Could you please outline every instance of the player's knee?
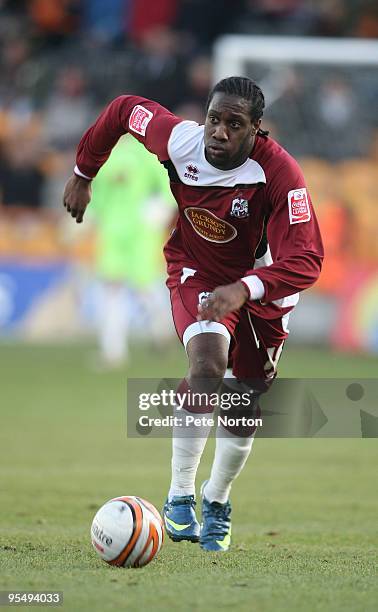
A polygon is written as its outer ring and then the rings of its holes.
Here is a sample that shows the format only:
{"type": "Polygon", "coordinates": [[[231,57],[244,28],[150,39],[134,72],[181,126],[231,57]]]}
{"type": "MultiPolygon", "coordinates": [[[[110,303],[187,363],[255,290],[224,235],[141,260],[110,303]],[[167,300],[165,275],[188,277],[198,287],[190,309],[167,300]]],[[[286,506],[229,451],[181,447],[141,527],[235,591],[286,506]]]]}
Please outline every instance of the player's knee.
{"type": "Polygon", "coordinates": [[[223,355],[213,356],[205,356],[197,355],[192,361],[190,365],[189,375],[191,379],[214,379],[214,382],[221,382],[225,373],[227,365],[227,360],[223,355]]]}
{"type": "Polygon", "coordinates": [[[223,335],[216,333],[204,333],[196,336],[191,339],[187,347],[187,351],[189,359],[189,378],[193,380],[204,379],[208,380],[213,379],[215,384],[219,384],[223,378],[227,367],[229,342],[223,335]]]}

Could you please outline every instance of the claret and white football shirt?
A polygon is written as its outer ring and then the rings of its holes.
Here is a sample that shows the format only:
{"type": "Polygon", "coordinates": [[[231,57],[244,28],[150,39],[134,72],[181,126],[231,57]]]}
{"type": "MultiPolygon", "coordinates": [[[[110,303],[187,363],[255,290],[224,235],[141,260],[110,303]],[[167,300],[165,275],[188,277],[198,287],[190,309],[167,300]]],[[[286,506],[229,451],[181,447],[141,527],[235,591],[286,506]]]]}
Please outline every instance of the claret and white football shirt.
{"type": "Polygon", "coordinates": [[[122,134],[128,132],[159,158],[167,170],[173,195],[178,205],[179,215],[177,225],[164,249],[168,270],[168,287],[181,282],[184,269],[191,270],[201,279],[210,281],[212,286],[223,285],[241,278],[249,286],[255,312],[266,318],[273,318],[284,309],[291,309],[297,300],[297,293],[313,284],[320,273],[323,251],[318,225],[302,173],[296,161],[273,139],[258,134],[250,157],[240,166],[231,170],[219,170],[206,161],[204,145],[204,127],[192,121],[184,121],[153,101],[137,96],[123,95],[111,102],[93,125],[86,132],[79,143],[75,172],[89,179],[94,178],[122,134]]]}

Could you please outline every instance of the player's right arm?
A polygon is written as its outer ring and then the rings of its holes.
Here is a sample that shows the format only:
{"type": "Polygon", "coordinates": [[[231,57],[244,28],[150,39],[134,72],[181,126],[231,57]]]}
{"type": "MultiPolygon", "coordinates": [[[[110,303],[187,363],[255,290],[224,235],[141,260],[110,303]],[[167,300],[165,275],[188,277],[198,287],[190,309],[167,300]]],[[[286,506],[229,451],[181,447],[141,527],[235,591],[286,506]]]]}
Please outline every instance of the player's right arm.
{"type": "Polygon", "coordinates": [[[150,152],[156,154],[161,162],[169,158],[167,147],[172,128],[182,120],[155,102],[138,96],[122,95],[113,100],[99,116],[95,122],[84,134],[78,146],[74,173],[68,181],[64,192],[63,203],[67,210],[78,223],[82,221],[85,211],[91,197],[91,181],[108,158],[113,148],[123,134],[129,133],[142,143],[150,152]]]}

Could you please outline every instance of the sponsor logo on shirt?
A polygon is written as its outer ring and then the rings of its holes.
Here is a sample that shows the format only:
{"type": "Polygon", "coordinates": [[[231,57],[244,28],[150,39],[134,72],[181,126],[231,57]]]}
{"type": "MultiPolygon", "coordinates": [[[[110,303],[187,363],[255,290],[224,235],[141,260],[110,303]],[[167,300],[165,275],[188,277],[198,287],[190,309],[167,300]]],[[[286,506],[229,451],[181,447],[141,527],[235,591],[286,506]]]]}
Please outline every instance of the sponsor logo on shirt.
{"type": "Polygon", "coordinates": [[[311,213],[308,198],[307,192],[306,188],[300,188],[289,191],[288,195],[288,199],[289,215],[290,224],[295,224],[309,221],[311,217],[311,213]]]}
{"type": "Polygon", "coordinates": [[[248,203],[248,201],[244,199],[240,198],[235,198],[232,202],[231,212],[230,215],[239,218],[244,218],[248,216],[249,216],[248,203]]]}
{"type": "Polygon", "coordinates": [[[147,126],[153,116],[153,113],[144,107],[140,105],[136,105],[133,109],[129,121],[129,128],[133,131],[143,136],[145,136],[147,126]]]}
{"type": "Polygon", "coordinates": [[[229,223],[219,218],[208,210],[195,207],[189,207],[184,210],[186,216],[196,233],[206,240],[215,243],[225,243],[234,239],[237,234],[237,230],[229,223]]]}
{"type": "Polygon", "coordinates": [[[197,167],[193,164],[188,164],[186,167],[186,172],[184,173],[184,177],[188,178],[191,180],[196,181],[194,182],[198,181],[198,177],[199,171],[197,167]]]}

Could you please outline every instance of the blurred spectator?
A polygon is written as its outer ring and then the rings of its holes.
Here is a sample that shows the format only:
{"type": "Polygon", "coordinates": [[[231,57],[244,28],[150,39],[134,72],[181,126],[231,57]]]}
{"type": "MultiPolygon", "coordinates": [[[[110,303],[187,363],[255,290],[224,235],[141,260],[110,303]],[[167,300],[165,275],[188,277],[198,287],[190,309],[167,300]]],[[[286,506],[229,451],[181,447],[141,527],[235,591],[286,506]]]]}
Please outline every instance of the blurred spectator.
{"type": "Polygon", "coordinates": [[[188,64],[186,71],[186,88],[183,97],[184,101],[174,108],[174,112],[181,117],[185,119],[195,121],[201,125],[205,121],[207,97],[212,85],[212,64],[209,57],[203,55],[194,58],[188,64]]]}
{"type": "Polygon", "coordinates": [[[311,121],[311,106],[306,98],[306,82],[300,71],[287,67],[282,66],[270,71],[262,84],[265,93],[267,108],[263,118],[275,125],[275,136],[282,145],[294,156],[300,156],[312,152],[311,133],[307,127],[309,115],[311,121]]]}
{"type": "Polygon", "coordinates": [[[40,152],[37,148],[35,140],[25,137],[25,134],[21,133],[16,134],[4,144],[3,152],[0,158],[0,204],[8,211],[12,209],[17,212],[32,211],[42,208],[42,191],[45,178],[41,169],[40,152]]]}
{"type": "Polygon", "coordinates": [[[92,43],[102,45],[106,45],[121,42],[125,37],[126,28],[130,20],[130,9],[133,3],[132,0],[101,0],[82,0],[82,19],[81,23],[84,34],[89,36],[92,43]]]}
{"type": "Polygon", "coordinates": [[[242,13],[244,4],[243,0],[233,0],[231,8],[229,0],[218,0],[215,5],[213,0],[180,0],[178,7],[178,12],[175,27],[180,33],[182,42],[185,43],[185,37],[192,48],[203,50],[208,50],[216,38],[223,33],[234,31],[234,23],[242,13]]]}
{"type": "Polygon", "coordinates": [[[314,3],[307,0],[246,0],[243,14],[237,25],[239,30],[245,33],[264,34],[274,35],[313,34],[316,28],[318,20],[318,11],[314,3]]]}
{"type": "Polygon", "coordinates": [[[31,91],[32,74],[27,71],[31,70],[31,64],[30,60],[31,48],[29,41],[21,37],[14,38],[13,35],[7,39],[3,40],[0,56],[0,111],[7,114],[9,119],[13,118],[16,123],[23,124],[29,121],[35,109],[35,103],[31,91]]]}
{"type": "Polygon", "coordinates": [[[143,41],[150,31],[162,29],[169,29],[173,24],[176,14],[178,0],[160,0],[157,2],[152,2],[149,0],[131,0],[128,28],[130,37],[136,43],[143,41]]]}
{"type": "Polygon", "coordinates": [[[64,42],[65,38],[77,31],[79,23],[79,13],[81,6],[81,0],[30,0],[27,4],[28,12],[29,16],[37,31],[47,44],[53,45],[64,42]]]}
{"type": "Polygon", "coordinates": [[[137,319],[143,318],[144,335],[148,335],[150,341],[158,337],[162,314],[159,309],[159,301],[154,282],[160,285],[163,272],[162,246],[165,240],[165,229],[175,209],[168,203],[173,202],[166,170],[135,139],[126,136],[122,138],[113,150],[109,159],[93,182],[93,193],[89,213],[96,222],[97,234],[95,258],[95,272],[100,284],[96,293],[97,327],[101,361],[104,366],[115,367],[127,359],[131,312],[134,327],[137,319]]]}
{"type": "Polygon", "coordinates": [[[340,78],[332,77],[324,82],[318,94],[319,115],[325,125],[329,128],[333,127],[337,129],[344,128],[352,121],[353,117],[357,110],[357,101],[354,96],[353,92],[345,81],[340,78]]]}
{"type": "Polygon", "coordinates": [[[204,114],[208,96],[208,92],[211,90],[212,82],[212,62],[210,57],[201,55],[196,57],[188,64],[187,73],[187,92],[185,96],[185,101],[188,102],[195,103],[202,107],[204,114]]]}
{"type": "Polygon", "coordinates": [[[5,10],[3,11],[10,10],[14,14],[18,16],[19,15],[24,15],[25,13],[27,3],[28,4],[29,0],[0,0],[0,9],[5,10]]]}
{"type": "Polygon", "coordinates": [[[78,67],[71,66],[62,68],[56,78],[56,82],[43,108],[44,120],[43,136],[49,148],[64,151],[75,147],[81,135],[93,116],[93,106],[87,88],[87,84],[83,71],[78,67]]]}
{"type": "Polygon", "coordinates": [[[366,126],[359,122],[354,129],[352,127],[361,107],[361,101],[357,99],[354,90],[346,80],[335,74],[324,81],[318,91],[317,102],[312,108],[314,119],[317,124],[317,130],[314,130],[314,140],[317,144],[315,152],[332,161],[337,161],[343,159],[362,156],[367,150],[370,137],[366,126]],[[324,142],[329,142],[330,146],[324,148],[324,142]]]}
{"type": "Polygon", "coordinates": [[[318,18],[316,27],[313,33],[318,36],[324,36],[335,37],[342,36],[347,26],[348,18],[348,7],[351,3],[345,2],[345,0],[322,0],[318,4],[318,18]]]}
{"type": "Polygon", "coordinates": [[[368,1],[362,9],[360,13],[356,17],[356,25],[354,29],[354,34],[360,37],[378,39],[378,6],[376,2],[368,1]]]}
{"type": "Polygon", "coordinates": [[[318,290],[330,295],[339,295],[342,289],[348,281],[348,276],[350,268],[354,261],[353,242],[354,235],[353,234],[356,223],[355,215],[353,210],[337,199],[331,199],[322,201],[317,203],[319,214],[319,222],[322,233],[324,247],[326,254],[319,285],[318,290]]]}
{"type": "Polygon", "coordinates": [[[133,63],[131,78],[134,84],[133,92],[155,100],[170,109],[174,108],[182,99],[183,88],[182,76],[184,72],[184,62],[179,53],[179,39],[177,33],[169,29],[161,27],[147,30],[143,34],[138,52],[135,53],[135,59],[133,63]]]}
{"type": "Polygon", "coordinates": [[[70,66],[60,69],[56,77],[56,81],[41,109],[43,119],[42,138],[46,154],[50,158],[44,161],[49,171],[43,193],[43,202],[49,208],[56,208],[60,205],[62,189],[67,176],[72,166],[72,161],[77,143],[83,132],[92,119],[94,114],[92,100],[88,92],[87,83],[82,69],[77,66],[70,66]]]}

